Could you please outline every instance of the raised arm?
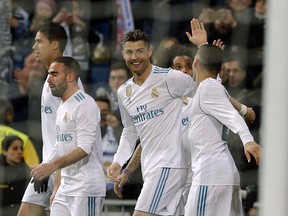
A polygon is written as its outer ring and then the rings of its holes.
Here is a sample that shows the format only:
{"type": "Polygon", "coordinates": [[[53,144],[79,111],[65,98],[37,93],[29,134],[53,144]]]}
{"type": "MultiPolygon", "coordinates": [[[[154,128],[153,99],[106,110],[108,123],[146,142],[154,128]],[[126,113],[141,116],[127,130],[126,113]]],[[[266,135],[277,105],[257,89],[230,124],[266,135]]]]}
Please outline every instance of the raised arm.
{"type": "Polygon", "coordinates": [[[206,31],[202,22],[200,23],[198,19],[193,18],[190,23],[191,27],[191,34],[188,32],[186,32],[186,34],[190,42],[199,47],[200,46],[207,43],[207,35],[206,31]]]}

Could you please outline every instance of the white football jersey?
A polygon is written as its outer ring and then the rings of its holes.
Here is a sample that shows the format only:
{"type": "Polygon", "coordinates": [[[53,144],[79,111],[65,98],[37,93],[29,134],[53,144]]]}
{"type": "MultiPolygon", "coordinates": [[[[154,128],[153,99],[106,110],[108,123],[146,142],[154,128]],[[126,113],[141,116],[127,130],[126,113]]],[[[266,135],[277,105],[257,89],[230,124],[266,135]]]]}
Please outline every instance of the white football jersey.
{"type": "Polygon", "coordinates": [[[53,153],[55,149],[59,157],[67,154],[77,147],[81,147],[88,155],[76,163],[61,169],[61,184],[58,191],[62,194],[68,196],[105,196],[105,187],[106,189],[105,177],[103,169],[103,160],[101,136],[100,125],[100,111],[93,98],[81,90],[79,90],[67,100],[63,103],[61,103],[57,111],[56,126],[56,145],[54,146],[53,153]]]}
{"type": "Polygon", "coordinates": [[[202,82],[201,82],[193,99],[193,103],[190,112],[191,127],[189,129],[189,137],[191,144],[192,157],[193,185],[239,185],[240,181],[239,174],[228,148],[226,140],[228,128],[235,133],[238,133],[241,139],[244,144],[250,141],[254,141],[244,120],[234,108],[229,101],[229,96],[226,90],[217,79],[208,78],[202,82]]]}
{"type": "Polygon", "coordinates": [[[182,137],[182,141],[184,149],[184,151],[188,167],[188,172],[187,183],[191,183],[192,181],[192,174],[193,176],[191,165],[191,149],[190,142],[188,136],[189,128],[191,125],[190,116],[190,110],[192,105],[193,99],[194,98],[184,97],[182,99],[182,114],[181,125],[182,137]]]}
{"type": "Polygon", "coordinates": [[[144,175],[150,170],[159,167],[166,167],[177,168],[188,167],[184,158],[184,154],[181,142],[181,121],[182,97],[187,96],[191,97],[195,91],[196,85],[191,77],[179,71],[173,70],[170,68],[161,68],[153,65],[152,71],[143,84],[140,86],[133,82],[133,78],[129,80],[118,89],[118,99],[122,122],[124,126],[117,152],[114,157],[114,161],[118,162],[122,167],[129,158],[133,152],[137,138],[140,137],[141,147],[142,145],[141,163],[142,171],[144,175]]]}
{"type": "MultiPolygon", "coordinates": [[[[49,85],[47,81],[49,77],[49,75],[48,75],[44,83],[42,91],[41,100],[41,116],[42,138],[43,142],[42,153],[43,161],[47,161],[47,157],[50,153],[54,146],[56,142],[56,135],[55,126],[56,116],[56,112],[60,103],[60,98],[53,96],[49,87],[49,85]]],[[[84,90],[82,83],[80,79],[78,79],[78,84],[80,88],[80,89],[84,90]]]]}

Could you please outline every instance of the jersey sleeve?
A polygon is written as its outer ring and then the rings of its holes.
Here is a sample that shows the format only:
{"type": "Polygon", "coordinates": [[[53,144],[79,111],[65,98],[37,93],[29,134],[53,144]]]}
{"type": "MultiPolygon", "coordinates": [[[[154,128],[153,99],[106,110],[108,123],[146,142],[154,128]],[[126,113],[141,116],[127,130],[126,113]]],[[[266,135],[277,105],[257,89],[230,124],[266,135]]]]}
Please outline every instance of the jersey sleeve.
{"type": "Polygon", "coordinates": [[[123,105],[123,103],[120,96],[118,96],[118,101],[121,117],[122,123],[124,127],[121,135],[119,145],[116,153],[114,156],[113,162],[117,162],[121,167],[126,163],[133,153],[134,150],[136,145],[136,142],[138,138],[137,131],[131,117],[123,105]]]}
{"type": "Polygon", "coordinates": [[[88,100],[87,102],[80,104],[82,105],[77,106],[75,113],[76,128],[77,140],[77,146],[84,150],[87,154],[91,154],[95,141],[96,131],[98,127],[97,127],[100,122],[100,111],[95,102],[91,100],[88,100]]]}
{"type": "Polygon", "coordinates": [[[217,85],[212,85],[209,83],[205,83],[205,88],[202,88],[203,91],[200,92],[200,107],[205,113],[214,117],[224,125],[230,129],[230,130],[239,135],[241,140],[243,144],[245,144],[250,141],[254,140],[244,120],[237,111],[232,105],[229,100],[229,96],[225,92],[225,88],[221,84],[217,85]]]}
{"type": "Polygon", "coordinates": [[[172,70],[168,73],[166,81],[168,89],[172,97],[182,97],[186,96],[189,97],[193,97],[196,91],[196,84],[192,77],[184,73],[177,70],[172,70]]]}

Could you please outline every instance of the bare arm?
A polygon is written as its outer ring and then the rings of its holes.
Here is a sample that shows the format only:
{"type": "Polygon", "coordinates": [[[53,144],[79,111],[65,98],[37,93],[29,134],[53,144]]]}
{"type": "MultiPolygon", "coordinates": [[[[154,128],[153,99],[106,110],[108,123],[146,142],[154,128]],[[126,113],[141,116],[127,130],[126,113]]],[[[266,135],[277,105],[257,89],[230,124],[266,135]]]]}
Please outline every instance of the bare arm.
{"type": "Polygon", "coordinates": [[[123,196],[121,190],[122,192],[122,188],[129,180],[130,176],[134,171],[140,167],[141,161],[141,156],[142,148],[140,144],[139,144],[135,150],[130,160],[125,169],[127,171],[122,172],[118,179],[119,180],[114,183],[114,191],[116,195],[120,198],[124,197],[123,196]]]}

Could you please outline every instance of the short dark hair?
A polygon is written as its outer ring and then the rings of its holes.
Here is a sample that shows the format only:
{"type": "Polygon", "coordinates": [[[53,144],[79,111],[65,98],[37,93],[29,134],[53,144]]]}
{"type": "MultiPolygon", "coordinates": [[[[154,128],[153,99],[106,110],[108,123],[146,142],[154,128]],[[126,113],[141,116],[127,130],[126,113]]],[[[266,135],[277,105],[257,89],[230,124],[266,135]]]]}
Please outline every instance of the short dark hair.
{"type": "Polygon", "coordinates": [[[212,45],[206,44],[208,45],[204,45],[199,48],[197,53],[196,56],[200,63],[200,67],[201,67],[206,70],[210,73],[217,75],[221,70],[222,65],[223,61],[223,50],[220,48],[214,45],[212,45]]]}
{"type": "Polygon", "coordinates": [[[74,72],[75,73],[77,78],[80,77],[82,72],[81,71],[80,65],[78,61],[75,58],[67,56],[61,56],[63,57],[59,57],[54,60],[53,63],[57,62],[59,63],[63,63],[65,66],[66,70],[70,70],[74,72]]]}
{"type": "Polygon", "coordinates": [[[157,61],[157,66],[164,67],[164,68],[171,67],[173,62],[174,58],[178,56],[187,56],[191,58],[192,60],[193,61],[195,54],[196,53],[193,48],[185,45],[175,44],[177,45],[174,45],[170,48],[169,49],[165,48],[163,48],[161,52],[159,54],[157,61]]]}
{"type": "Polygon", "coordinates": [[[225,55],[223,62],[224,63],[235,61],[239,63],[240,68],[243,70],[245,70],[245,65],[243,64],[243,60],[238,56],[234,55],[236,54],[231,54],[226,56],[225,55]]]}
{"type": "Polygon", "coordinates": [[[54,22],[49,21],[45,21],[37,28],[37,32],[41,32],[42,33],[46,36],[49,41],[49,42],[58,41],[59,43],[60,52],[63,53],[66,47],[67,43],[67,38],[68,40],[67,34],[63,26],[54,22]]]}
{"type": "Polygon", "coordinates": [[[125,71],[127,76],[127,79],[131,77],[131,75],[129,69],[128,69],[126,64],[124,63],[126,62],[119,61],[115,61],[117,62],[113,62],[111,65],[109,74],[110,73],[111,73],[112,70],[117,70],[121,69],[125,71]]]}
{"type": "Polygon", "coordinates": [[[99,101],[107,103],[110,109],[111,104],[110,99],[108,97],[104,96],[96,96],[94,99],[96,102],[99,101]]]}
{"type": "Polygon", "coordinates": [[[2,152],[5,151],[7,151],[11,145],[15,140],[17,140],[21,141],[21,142],[23,146],[23,141],[19,136],[15,135],[8,135],[5,137],[4,138],[2,142],[2,152]]]}
{"type": "Polygon", "coordinates": [[[122,40],[122,46],[125,42],[132,41],[132,42],[143,41],[149,48],[150,44],[150,40],[146,32],[142,31],[138,29],[137,29],[133,31],[130,31],[124,34],[122,40]]]}

